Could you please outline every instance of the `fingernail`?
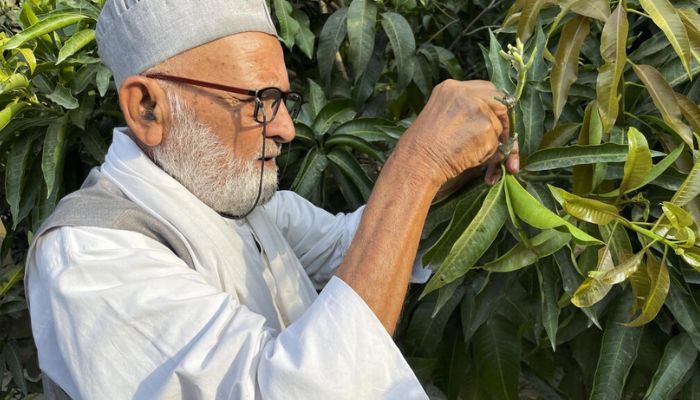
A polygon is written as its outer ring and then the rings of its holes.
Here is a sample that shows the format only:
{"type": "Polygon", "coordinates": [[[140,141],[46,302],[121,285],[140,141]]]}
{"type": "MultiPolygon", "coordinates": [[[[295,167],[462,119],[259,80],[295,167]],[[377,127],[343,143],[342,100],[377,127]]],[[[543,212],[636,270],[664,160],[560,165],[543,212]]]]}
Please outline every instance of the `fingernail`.
{"type": "Polygon", "coordinates": [[[519,162],[519,157],[518,159],[517,157],[513,159],[511,163],[513,171],[514,172],[519,172],[520,163],[519,162]]]}

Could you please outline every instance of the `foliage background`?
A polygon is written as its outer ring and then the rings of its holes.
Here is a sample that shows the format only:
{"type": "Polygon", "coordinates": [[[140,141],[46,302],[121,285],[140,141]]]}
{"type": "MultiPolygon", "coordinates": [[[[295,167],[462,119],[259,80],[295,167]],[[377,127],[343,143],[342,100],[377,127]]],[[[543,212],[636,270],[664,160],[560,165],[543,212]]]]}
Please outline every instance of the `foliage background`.
{"type": "MultiPolygon", "coordinates": [[[[696,133],[700,131],[700,83],[700,26],[697,1],[397,0],[269,0],[278,25],[293,88],[303,92],[307,101],[297,125],[297,138],[282,156],[282,187],[290,188],[331,211],[349,211],[365,201],[382,163],[405,128],[424,105],[434,85],[445,79],[490,79],[520,98],[512,114],[522,147],[524,172],[489,189],[477,181],[434,205],[424,232],[423,248],[437,275],[428,285],[412,288],[396,338],[416,373],[434,398],[512,399],[517,398],[700,398],[698,276],[700,253],[696,246],[699,180],[696,133]],[[507,51],[519,36],[525,46],[507,51]],[[622,326],[637,317],[636,327],[622,326]]],[[[41,390],[21,281],[25,253],[32,233],[63,195],[77,189],[90,168],[101,163],[114,126],[122,123],[110,74],[96,56],[93,30],[102,0],[0,0],[0,47],[0,168],[4,181],[2,221],[7,229],[0,254],[0,392],[8,398],[20,398],[41,390]]]]}

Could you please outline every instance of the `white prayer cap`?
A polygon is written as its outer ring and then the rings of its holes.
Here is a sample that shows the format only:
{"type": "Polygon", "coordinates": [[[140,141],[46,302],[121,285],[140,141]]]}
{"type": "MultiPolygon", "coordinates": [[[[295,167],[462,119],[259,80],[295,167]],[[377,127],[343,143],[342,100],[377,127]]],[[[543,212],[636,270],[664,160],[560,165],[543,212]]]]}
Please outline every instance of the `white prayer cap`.
{"type": "Polygon", "coordinates": [[[264,0],[107,0],[97,22],[96,37],[99,55],[112,72],[118,88],[126,77],[140,73],[184,51],[223,37],[242,32],[263,32],[276,36],[276,31],[266,4],[264,0]]]}

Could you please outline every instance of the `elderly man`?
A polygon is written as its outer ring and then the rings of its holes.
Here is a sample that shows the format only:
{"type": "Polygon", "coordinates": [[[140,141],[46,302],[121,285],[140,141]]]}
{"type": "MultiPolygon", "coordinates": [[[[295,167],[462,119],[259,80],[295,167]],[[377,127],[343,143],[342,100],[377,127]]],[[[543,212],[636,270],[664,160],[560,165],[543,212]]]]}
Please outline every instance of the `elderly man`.
{"type": "MultiPolygon", "coordinates": [[[[391,339],[405,297],[420,234],[430,203],[443,184],[487,160],[496,166],[498,142],[508,137],[507,109],[493,98],[501,94],[488,82],[445,82],[436,88],[426,107],[400,140],[382,171],[366,207],[351,214],[331,216],[291,192],[276,192],[278,146],[294,138],[293,116],[301,99],[291,92],[280,46],[264,0],[108,0],[98,21],[97,36],[100,55],[113,72],[119,91],[119,102],[129,128],[117,128],[104,164],[92,171],[82,188],[64,199],[38,233],[30,250],[26,279],[33,329],[49,396],[98,399],[138,398],[329,399],[427,398],[421,386],[391,339]]],[[[517,170],[517,149],[507,161],[510,170],[517,170]]],[[[486,180],[497,179],[497,168],[491,168],[486,180]]]]}

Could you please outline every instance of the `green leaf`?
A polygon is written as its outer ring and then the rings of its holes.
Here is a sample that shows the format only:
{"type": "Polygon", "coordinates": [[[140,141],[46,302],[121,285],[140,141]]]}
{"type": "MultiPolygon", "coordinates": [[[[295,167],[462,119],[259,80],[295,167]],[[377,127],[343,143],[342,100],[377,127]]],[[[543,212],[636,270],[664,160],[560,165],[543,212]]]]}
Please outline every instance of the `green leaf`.
{"type": "Polygon", "coordinates": [[[534,29],[537,22],[537,18],[540,13],[540,11],[547,1],[544,0],[529,0],[524,2],[522,11],[518,20],[517,32],[517,36],[524,44],[529,39],[534,29]]]}
{"type": "Polygon", "coordinates": [[[91,82],[94,82],[97,71],[97,64],[87,64],[89,65],[84,65],[77,70],[71,82],[71,92],[74,94],[78,94],[85,90],[91,82]]]}
{"type": "Polygon", "coordinates": [[[698,157],[690,172],[688,173],[687,177],[683,182],[681,186],[674,195],[671,200],[671,202],[679,206],[683,207],[696,197],[700,192],[700,157],[698,157]]]}
{"type": "Polygon", "coordinates": [[[451,250],[440,267],[424,288],[422,296],[453,281],[467,273],[478,261],[483,254],[491,245],[506,220],[507,211],[504,196],[504,181],[501,180],[491,188],[481,206],[479,211],[466,229],[455,242],[451,250]]]}
{"type": "Polygon", "coordinates": [[[310,60],[313,59],[315,35],[311,30],[309,18],[307,14],[300,10],[296,9],[292,15],[294,19],[296,19],[300,26],[294,38],[296,44],[299,48],[310,60]]]}
{"type": "Polygon", "coordinates": [[[672,279],[671,287],[666,302],[667,307],[680,327],[691,336],[697,350],[700,350],[700,309],[694,299],[681,284],[672,279]]]}
{"type": "Polygon", "coordinates": [[[294,191],[305,198],[310,199],[313,197],[313,193],[317,190],[325,170],[328,164],[328,160],[326,156],[322,154],[315,149],[312,149],[305,158],[294,181],[291,186],[294,191]]]}
{"type": "Polygon", "coordinates": [[[556,351],[556,338],[559,325],[558,320],[560,314],[560,310],[557,304],[557,300],[561,293],[561,288],[559,280],[559,276],[554,269],[555,267],[552,258],[549,257],[539,261],[537,269],[538,279],[540,290],[542,317],[542,323],[552,346],[552,351],[556,351]]]}
{"type": "Polygon", "coordinates": [[[488,75],[491,81],[499,90],[503,90],[509,93],[514,93],[515,86],[510,77],[510,72],[512,68],[509,62],[503,57],[501,55],[502,48],[496,37],[489,28],[489,34],[490,42],[488,52],[484,52],[484,53],[488,75]]]}
{"type": "Polygon", "coordinates": [[[559,168],[565,168],[577,165],[613,162],[623,162],[627,159],[628,147],[625,145],[620,145],[612,143],[607,143],[599,145],[578,145],[563,147],[548,148],[536,152],[529,157],[526,164],[525,169],[529,171],[546,171],[559,168]]]}
{"type": "MultiPolygon", "coordinates": [[[[685,145],[680,145],[670,153],[661,161],[652,167],[645,177],[644,180],[635,187],[629,188],[628,192],[636,190],[654,181],[666,171],[676,160],[681,154],[685,148],[685,145]]],[[[619,188],[604,194],[600,194],[597,196],[606,197],[615,197],[619,196],[620,190],[619,188]]]]}
{"type": "Polygon", "coordinates": [[[80,135],[81,142],[88,153],[92,156],[95,161],[99,164],[103,163],[108,147],[104,140],[99,133],[95,127],[88,127],[84,134],[80,135]]]}
{"type": "Polygon", "coordinates": [[[375,44],[377,7],[373,0],[353,0],[349,6],[347,14],[347,32],[350,48],[350,60],[352,64],[356,82],[364,72],[371,58],[375,44]]]}
{"type": "Polygon", "coordinates": [[[601,43],[600,50],[605,63],[599,70],[596,87],[598,109],[603,123],[603,130],[608,133],[613,126],[618,116],[619,98],[618,87],[623,75],[625,65],[627,60],[626,47],[628,32],[628,25],[627,16],[624,5],[620,4],[617,8],[606,20],[601,36],[601,43]]]}
{"type": "Polygon", "coordinates": [[[413,59],[416,49],[415,40],[411,26],[405,18],[400,14],[393,12],[386,12],[382,14],[382,26],[390,42],[397,63],[398,71],[398,87],[403,88],[411,81],[413,74],[413,59]]]}
{"type": "Polygon", "coordinates": [[[505,177],[506,186],[511,203],[519,219],[534,227],[541,229],[554,229],[558,228],[567,230],[577,242],[584,244],[600,244],[601,242],[563,219],[548,209],[523,188],[511,174],[505,177]]]}
{"type": "Polygon", "coordinates": [[[664,33],[681,60],[686,71],[689,77],[693,76],[690,70],[690,58],[691,60],[690,47],[687,32],[682,22],[673,5],[667,0],[639,0],[641,6],[649,15],[653,21],[664,33]]]}
{"type": "Polygon", "coordinates": [[[87,45],[93,42],[95,38],[95,30],[91,29],[84,29],[74,34],[65,42],[59,53],[55,64],[59,64],[68,58],[76,53],[87,45]]]}
{"type": "Polygon", "coordinates": [[[518,400],[518,381],[520,366],[521,350],[519,338],[514,333],[515,329],[507,322],[500,318],[494,318],[482,325],[476,332],[473,339],[473,349],[476,365],[481,379],[492,399],[518,400]]]}
{"type": "Polygon", "coordinates": [[[576,134],[581,127],[581,123],[559,123],[558,125],[543,135],[539,150],[552,147],[562,147],[569,143],[572,139],[576,137],[576,134]]]}
{"type": "Polygon", "coordinates": [[[389,140],[388,136],[378,127],[385,126],[391,127],[395,125],[390,121],[378,118],[356,118],[358,119],[353,119],[338,126],[330,136],[339,135],[351,135],[365,140],[369,142],[383,142],[389,140]]]}
{"type": "Polygon", "coordinates": [[[87,18],[87,16],[75,13],[59,13],[46,18],[27,28],[15,35],[11,37],[9,41],[5,43],[2,49],[5,50],[9,50],[17,48],[26,42],[37,37],[64,27],[74,24],[87,18]]]}
{"type": "Polygon", "coordinates": [[[28,173],[29,164],[29,160],[34,140],[33,136],[26,134],[14,142],[7,157],[5,172],[5,190],[6,200],[10,206],[11,213],[14,221],[19,221],[20,203],[25,184],[25,178],[28,173]]]}
{"type": "Polygon", "coordinates": [[[292,49],[295,43],[295,37],[300,28],[299,24],[291,15],[293,11],[292,5],[286,0],[273,0],[275,14],[279,22],[280,28],[280,38],[289,49],[292,49]]]}
{"type": "Polygon", "coordinates": [[[28,392],[27,383],[24,378],[23,367],[17,350],[15,347],[14,343],[5,343],[3,347],[3,353],[5,364],[8,366],[12,376],[12,379],[22,393],[26,396],[28,392]]]}
{"type": "Polygon", "coordinates": [[[19,48],[15,50],[18,51],[22,56],[25,62],[29,68],[31,74],[34,74],[36,67],[37,61],[34,53],[32,49],[26,48],[19,48]]]}
{"type": "Polygon", "coordinates": [[[480,208],[482,199],[489,189],[486,185],[478,185],[477,187],[469,191],[459,199],[458,203],[455,207],[449,224],[439,239],[423,256],[423,265],[431,264],[436,267],[440,265],[449,253],[452,247],[469,225],[480,208]]]}
{"type": "Polygon", "coordinates": [[[318,114],[328,102],[324,92],[320,85],[308,77],[307,81],[309,92],[308,104],[310,105],[311,113],[312,113],[311,117],[315,118],[318,114]]]}
{"type": "Polygon", "coordinates": [[[533,87],[527,86],[517,104],[518,117],[516,129],[519,134],[519,141],[521,157],[526,157],[533,153],[539,148],[542,137],[544,131],[543,124],[545,117],[545,110],[539,92],[533,87]]]}
{"type": "Polygon", "coordinates": [[[348,8],[342,7],[335,11],[328,19],[324,25],[320,33],[317,54],[320,78],[327,84],[330,82],[331,74],[338,50],[346,35],[347,31],[347,16],[348,8]]]}
{"type": "Polygon", "coordinates": [[[312,128],[318,138],[322,137],[329,129],[333,123],[343,123],[348,121],[355,117],[356,113],[352,107],[352,103],[350,100],[342,99],[332,100],[325,105],[321,110],[314,121],[312,128]]]}
{"type": "Polygon", "coordinates": [[[648,144],[644,135],[632,126],[628,131],[628,141],[629,149],[627,159],[624,166],[624,174],[623,179],[620,185],[620,191],[625,194],[631,189],[637,187],[644,182],[652,167],[652,158],[650,153],[648,144]]]}
{"type": "Polygon", "coordinates": [[[681,400],[692,400],[700,398],[700,370],[696,369],[692,376],[685,384],[683,388],[681,396],[681,400]]]}
{"type": "Polygon", "coordinates": [[[15,73],[10,75],[7,79],[0,82],[0,95],[10,92],[14,90],[26,88],[29,84],[27,77],[22,74],[15,73]]]}
{"type": "Polygon", "coordinates": [[[23,278],[24,274],[24,270],[23,266],[19,265],[15,265],[5,269],[0,277],[0,296],[4,296],[13,286],[23,278]]]}
{"type": "Polygon", "coordinates": [[[624,325],[631,327],[638,327],[654,320],[664,303],[668,293],[670,285],[670,279],[666,264],[661,262],[652,256],[648,256],[646,265],[647,269],[647,273],[650,279],[650,289],[648,294],[644,300],[640,315],[632,321],[624,325]]]}
{"type": "Polygon", "coordinates": [[[437,314],[433,316],[433,311],[436,304],[437,296],[431,296],[420,303],[413,314],[407,330],[407,340],[410,347],[414,349],[414,355],[423,356],[431,356],[436,352],[443,336],[444,331],[448,321],[454,310],[460,303],[465,291],[464,286],[457,288],[455,293],[442,308],[437,314]]]}
{"type": "Polygon", "coordinates": [[[104,65],[100,64],[97,68],[96,77],[96,85],[99,93],[101,97],[104,97],[107,93],[112,75],[111,71],[104,65]]]}
{"type": "Polygon", "coordinates": [[[563,189],[548,185],[555,198],[562,206],[566,212],[580,220],[600,225],[605,225],[619,218],[618,210],[615,206],[598,200],[581,197],[567,192],[563,189]]]}
{"type": "Polygon", "coordinates": [[[678,93],[674,93],[680,107],[682,114],[689,123],[693,129],[696,133],[700,133],[700,107],[695,103],[687,97],[683,95],[678,93]]]}
{"type": "Polygon", "coordinates": [[[540,259],[552,254],[567,244],[572,239],[570,234],[551,229],[543,232],[530,239],[532,247],[527,247],[524,243],[520,242],[502,256],[480,267],[486,271],[499,273],[515,271],[536,263],[540,259]]]}
{"type": "Polygon", "coordinates": [[[672,203],[668,202],[662,202],[662,209],[665,215],[669,220],[674,228],[679,229],[689,227],[693,224],[693,220],[691,215],[686,211],[680,207],[672,203]]]}
{"type": "Polygon", "coordinates": [[[383,163],[386,159],[383,153],[365,140],[357,136],[341,134],[332,134],[324,143],[324,147],[327,151],[337,146],[347,146],[360,153],[364,154],[377,161],[383,163]]]}
{"type": "Polygon", "coordinates": [[[22,110],[28,106],[28,104],[24,102],[13,102],[8,104],[4,109],[0,110],[0,131],[6,127],[10,122],[14,116],[18,115],[22,110]]]}
{"type": "Polygon", "coordinates": [[[596,277],[596,275],[603,275],[614,269],[613,260],[608,246],[598,249],[598,262],[594,271],[589,272],[589,276],[582,282],[576,290],[571,299],[572,303],[579,308],[590,307],[604,298],[612,288],[612,284],[606,283],[596,277]]]}
{"type": "Polygon", "coordinates": [[[555,126],[566,103],[571,85],[577,80],[578,74],[578,65],[581,46],[588,35],[590,28],[589,20],[585,17],[577,16],[569,21],[564,27],[561,34],[555,55],[555,61],[552,67],[550,80],[552,89],[553,101],[554,124],[555,126]]]}
{"type": "Polygon", "coordinates": [[[311,127],[299,122],[295,122],[295,140],[296,140],[308,146],[312,147],[316,147],[316,140],[315,135],[311,127]]]}
{"type": "Polygon", "coordinates": [[[58,83],[52,93],[46,96],[55,103],[68,110],[75,109],[79,107],[79,103],[77,99],[71,93],[70,89],[66,88],[62,84],[58,83]]]}
{"type": "Polygon", "coordinates": [[[351,154],[346,151],[338,149],[335,149],[327,154],[327,158],[341,170],[357,187],[362,195],[365,201],[368,199],[372,188],[372,182],[359,164],[351,154]]]}
{"type": "Polygon", "coordinates": [[[567,0],[566,3],[571,3],[569,7],[575,13],[605,22],[610,14],[610,3],[606,0],[567,0]]]}
{"type": "Polygon", "coordinates": [[[44,140],[42,158],[42,169],[47,189],[47,196],[52,192],[58,171],[63,168],[63,161],[65,157],[67,128],[68,122],[65,116],[53,122],[48,128],[44,140]]]}
{"type": "MultiPolygon", "coordinates": [[[[682,122],[682,114],[674,92],[671,86],[667,83],[659,72],[654,68],[648,65],[633,65],[635,72],[645,85],[654,103],[661,114],[663,119],[690,148],[693,148],[693,134],[689,127],[682,122]]],[[[653,0],[657,2],[663,0],[653,0]]]]}
{"type": "Polygon", "coordinates": [[[621,398],[628,374],[636,358],[642,332],[642,328],[630,328],[619,324],[628,318],[630,301],[626,299],[623,301],[618,301],[613,312],[607,320],[601,344],[601,348],[589,400],[615,400],[621,398]]]}
{"type": "Polygon", "coordinates": [[[680,333],[671,339],[664,349],[664,353],[645,395],[644,399],[669,399],[680,387],[684,380],[685,375],[692,367],[697,357],[697,352],[689,335],[685,333],[680,333]]]}
{"type": "MultiPolygon", "coordinates": [[[[644,255],[644,251],[640,251],[635,254],[626,258],[620,263],[612,268],[600,274],[600,271],[590,272],[589,275],[604,284],[609,285],[617,284],[624,281],[637,271],[642,261],[644,255]]],[[[612,256],[612,245],[609,249],[612,256]]]]}

